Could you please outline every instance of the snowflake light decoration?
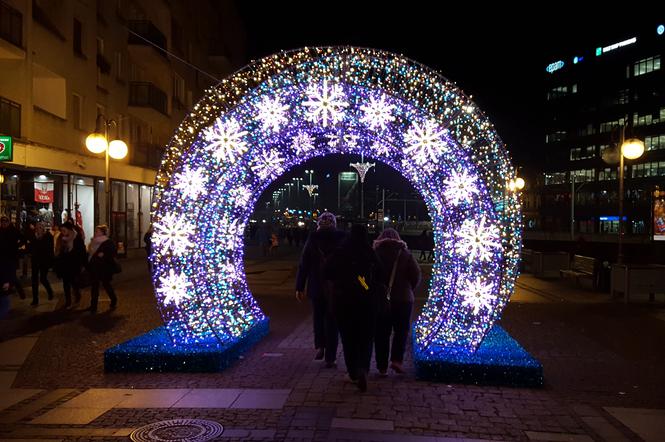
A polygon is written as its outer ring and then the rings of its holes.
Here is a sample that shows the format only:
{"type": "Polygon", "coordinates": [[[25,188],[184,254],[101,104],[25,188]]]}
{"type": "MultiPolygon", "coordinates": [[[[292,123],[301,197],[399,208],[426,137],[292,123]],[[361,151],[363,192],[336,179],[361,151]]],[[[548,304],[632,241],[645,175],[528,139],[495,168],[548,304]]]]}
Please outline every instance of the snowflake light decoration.
{"type": "Polygon", "coordinates": [[[462,257],[466,258],[468,262],[472,262],[477,258],[481,261],[490,261],[493,256],[493,250],[501,247],[499,230],[495,225],[489,224],[483,215],[479,223],[472,219],[466,219],[463,223],[457,234],[459,241],[457,244],[457,253],[462,257]]]}
{"type": "Polygon", "coordinates": [[[474,279],[470,279],[466,280],[463,286],[459,288],[459,293],[464,299],[461,305],[471,307],[474,315],[478,315],[481,310],[489,310],[496,299],[496,295],[493,294],[493,283],[485,283],[479,275],[474,279]]]}
{"type": "Polygon", "coordinates": [[[282,104],[279,98],[264,97],[261,102],[257,105],[258,113],[257,118],[261,121],[263,129],[266,130],[279,131],[281,125],[287,123],[286,112],[290,107],[286,104],[282,104]]]}
{"type": "Polygon", "coordinates": [[[172,304],[179,306],[181,302],[190,298],[191,296],[188,290],[192,288],[191,283],[186,275],[182,273],[175,273],[173,269],[170,269],[167,275],[159,278],[159,284],[155,291],[163,297],[162,301],[165,305],[172,304]]]}
{"type": "Polygon", "coordinates": [[[440,128],[435,121],[428,119],[422,125],[415,121],[404,136],[404,140],[407,146],[404,150],[405,153],[411,155],[417,164],[422,165],[428,162],[438,163],[440,156],[448,150],[447,142],[442,139],[445,130],[440,128]]]}
{"type": "Polygon", "coordinates": [[[175,175],[175,183],[172,188],[178,189],[183,196],[195,200],[199,195],[205,191],[207,179],[205,169],[201,167],[194,169],[187,165],[183,169],[183,171],[175,175]]]}
{"type": "Polygon", "coordinates": [[[317,123],[321,123],[324,128],[328,126],[329,123],[334,124],[342,121],[344,115],[344,111],[349,105],[345,98],[342,87],[339,85],[328,86],[328,80],[324,78],[322,88],[312,83],[307,89],[307,100],[303,101],[302,105],[307,108],[307,118],[311,121],[317,123]]]}
{"type": "Polygon", "coordinates": [[[295,152],[299,156],[304,154],[314,149],[315,147],[314,142],[314,138],[306,132],[302,131],[292,138],[291,147],[295,152]]]}
{"type": "Polygon", "coordinates": [[[283,161],[284,163],[284,158],[280,156],[279,152],[275,150],[269,150],[262,155],[256,158],[254,164],[251,168],[254,173],[262,180],[265,180],[269,178],[275,178],[284,172],[283,161]]]}
{"type": "Polygon", "coordinates": [[[243,137],[249,132],[241,130],[239,123],[233,120],[224,123],[221,118],[217,118],[213,126],[203,130],[203,137],[205,141],[209,143],[207,147],[217,161],[233,163],[236,159],[247,151],[247,144],[243,137]]]}
{"type": "Polygon", "coordinates": [[[176,256],[181,256],[186,254],[192,245],[192,238],[195,232],[195,227],[192,223],[188,221],[186,217],[175,213],[168,213],[159,221],[154,223],[153,228],[153,243],[161,248],[165,251],[169,251],[176,256]]]}
{"type": "Polygon", "coordinates": [[[475,177],[469,174],[467,170],[463,170],[462,172],[453,171],[450,177],[445,182],[445,188],[444,193],[445,197],[451,205],[458,205],[463,202],[470,203],[473,195],[479,193],[475,177]]]}
{"type": "Polygon", "coordinates": [[[242,207],[249,203],[252,197],[252,191],[246,187],[238,187],[230,190],[230,195],[232,199],[235,206],[238,207],[242,207]]]}
{"type": "Polygon", "coordinates": [[[361,117],[360,121],[364,123],[372,129],[379,129],[384,130],[390,122],[394,121],[395,119],[391,112],[395,109],[395,106],[386,102],[386,97],[382,94],[379,99],[370,96],[369,103],[361,106],[360,109],[365,114],[361,117]]]}

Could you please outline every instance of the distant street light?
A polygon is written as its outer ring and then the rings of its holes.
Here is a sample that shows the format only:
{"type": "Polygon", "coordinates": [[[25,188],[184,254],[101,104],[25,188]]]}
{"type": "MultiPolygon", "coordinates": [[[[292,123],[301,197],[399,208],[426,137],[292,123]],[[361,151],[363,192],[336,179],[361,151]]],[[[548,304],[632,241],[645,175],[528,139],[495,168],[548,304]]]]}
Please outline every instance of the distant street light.
{"type": "Polygon", "coordinates": [[[105,152],[105,191],[107,208],[106,212],[108,225],[110,231],[111,221],[111,210],[112,206],[111,202],[110,175],[110,158],[121,160],[128,154],[128,148],[125,142],[119,139],[114,139],[109,144],[109,130],[110,126],[115,125],[117,134],[118,126],[116,121],[112,119],[107,119],[100,113],[97,117],[95,132],[88,135],[85,142],[87,149],[91,152],[97,154],[105,152]],[[103,125],[103,133],[99,130],[103,125]]]}

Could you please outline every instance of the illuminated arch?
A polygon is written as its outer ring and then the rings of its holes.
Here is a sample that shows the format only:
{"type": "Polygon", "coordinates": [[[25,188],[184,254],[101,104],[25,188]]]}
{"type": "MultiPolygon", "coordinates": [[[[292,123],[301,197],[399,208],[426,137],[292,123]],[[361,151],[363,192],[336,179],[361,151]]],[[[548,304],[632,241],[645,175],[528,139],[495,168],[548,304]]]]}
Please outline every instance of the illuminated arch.
{"type": "Polygon", "coordinates": [[[164,322],[174,343],[229,342],[240,339],[266,318],[248,289],[244,273],[242,232],[260,195],[270,183],[292,167],[319,155],[360,153],[386,163],[402,173],[422,195],[434,224],[435,263],[427,302],[415,325],[415,341],[422,352],[441,345],[471,351],[477,348],[502,311],[514,289],[520,245],[520,210],[517,196],[507,188],[507,181],[515,176],[505,148],[488,119],[460,89],[433,70],[401,56],[377,50],[346,47],[322,47],[279,53],[252,63],[209,91],[175,132],[158,174],[153,211],[153,282],[164,322]]]}

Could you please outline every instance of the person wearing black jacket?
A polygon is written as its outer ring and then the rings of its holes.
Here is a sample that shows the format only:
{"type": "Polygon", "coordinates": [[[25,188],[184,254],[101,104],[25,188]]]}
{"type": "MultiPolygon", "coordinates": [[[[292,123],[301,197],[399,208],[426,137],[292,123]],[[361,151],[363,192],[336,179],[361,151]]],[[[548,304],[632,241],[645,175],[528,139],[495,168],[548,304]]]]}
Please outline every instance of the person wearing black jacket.
{"type": "Polygon", "coordinates": [[[390,368],[397,373],[401,374],[405,372],[402,366],[406,344],[411,322],[411,316],[414,300],[414,291],[420,282],[421,276],[420,268],[414,257],[409,251],[406,243],[402,241],[397,231],[390,228],[384,230],[373,244],[377,257],[382,266],[382,271],[388,278],[388,283],[390,287],[390,278],[394,271],[394,275],[387,307],[377,319],[377,326],[375,338],[375,351],[377,368],[382,375],[386,374],[388,366],[388,353],[391,349],[390,368]],[[394,332],[391,348],[390,346],[390,336],[394,332]]]}
{"type": "Polygon", "coordinates": [[[81,236],[77,233],[75,225],[70,222],[66,222],[60,228],[59,244],[60,253],[56,259],[56,273],[63,281],[63,288],[65,296],[65,308],[70,307],[72,303],[71,294],[72,288],[74,293],[75,303],[80,303],[81,296],[79,286],[81,271],[86,261],[86,254],[85,245],[81,236]]]}
{"type": "Polygon", "coordinates": [[[10,223],[9,219],[5,214],[0,217],[0,266],[4,274],[9,275],[9,284],[14,286],[21,299],[25,299],[25,294],[20,282],[16,276],[16,270],[18,263],[18,253],[21,240],[20,232],[10,223]]]}
{"type": "Polygon", "coordinates": [[[385,296],[386,288],[381,270],[374,252],[368,242],[366,225],[356,224],[352,226],[349,238],[337,249],[326,263],[324,272],[326,279],[333,281],[333,307],[341,338],[345,362],[350,380],[358,382],[358,388],[363,392],[367,390],[367,377],[371,358],[376,316],[380,296],[385,296]]]}
{"type": "Polygon", "coordinates": [[[316,351],[315,360],[325,359],[326,367],[331,368],[335,366],[338,343],[338,332],[331,305],[331,299],[332,293],[327,288],[323,276],[323,266],[325,261],[342,241],[345,233],[336,230],[336,216],[329,212],[324,212],[319,216],[317,230],[310,235],[304,247],[298,268],[296,280],[296,299],[301,302],[304,298],[304,291],[307,284],[307,295],[311,301],[313,313],[314,342],[316,351]]]}
{"type": "Polygon", "coordinates": [[[39,282],[43,285],[47,292],[49,301],[53,299],[53,291],[47,278],[48,272],[53,263],[54,255],[54,242],[53,237],[49,231],[45,229],[43,223],[36,222],[34,236],[29,242],[29,248],[31,255],[31,262],[32,290],[33,300],[31,305],[36,306],[39,304],[39,282]]]}
{"type": "Polygon", "coordinates": [[[97,312],[100,284],[103,286],[111,301],[110,307],[113,311],[117,305],[117,297],[111,284],[112,275],[117,272],[118,265],[115,260],[116,254],[116,249],[114,243],[108,236],[108,225],[100,225],[95,228],[94,236],[89,246],[89,260],[88,267],[91,277],[91,305],[89,310],[92,314],[97,312]]]}

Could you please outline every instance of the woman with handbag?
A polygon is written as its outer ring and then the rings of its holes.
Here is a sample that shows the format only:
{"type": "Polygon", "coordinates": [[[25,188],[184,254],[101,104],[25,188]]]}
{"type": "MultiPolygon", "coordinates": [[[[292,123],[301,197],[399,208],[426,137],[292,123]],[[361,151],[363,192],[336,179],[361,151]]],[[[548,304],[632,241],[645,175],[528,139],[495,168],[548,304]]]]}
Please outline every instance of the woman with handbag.
{"type": "Polygon", "coordinates": [[[421,272],[418,263],[408,249],[407,245],[394,229],[389,228],[384,230],[373,244],[374,249],[385,275],[389,275],[388,286],[386,293],[385,308],[380,309],[375,336],[375,348],[377,368],[382,375],[387,375],[389,349],[390,351],[390,368],[397,373],[401,374],[405,373],[402,365],[407,339],[411,324],[411,316],[414,300],[414,291],[420,282],[421,272]],[[389,347],[391,333],[393,334],[392,347],[389,347]]]}
{"type": "Polygon", "coordinates": [[[94,236],[89,245],[89,257],[88,268],[91,278],[91,305],[88,310],[92,313],[96,313],[97,309],[100,283],[104,288],[111,301],[110,308],[113,311],[117,305],[117,298],[111,283],[112,275],[119,272],[119,265],[115,259],[116,253],[116,249],[114,243],[108,236],[108,225],[100,225],[95,228],[94,236]]]}
{"type": "Polygon", "coordinates": [[[83,239],[79,236],[73,223],[67,222],[60,227],[59,244],[59,253],[56,259],[56,273],[58,277],[62,278],[65,297],[65,303],[64,307],[67,308],[71,306],[71,292],[73,288],[75,303],[79,303],[81,298],[79,281],[81,272],[86,260],[86,253],[83,239]]]}

